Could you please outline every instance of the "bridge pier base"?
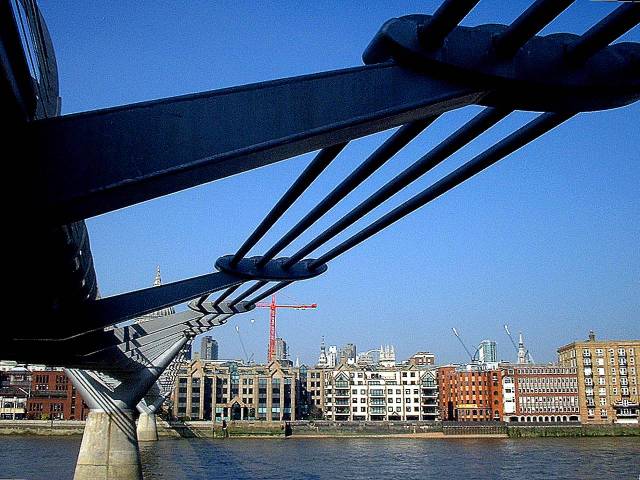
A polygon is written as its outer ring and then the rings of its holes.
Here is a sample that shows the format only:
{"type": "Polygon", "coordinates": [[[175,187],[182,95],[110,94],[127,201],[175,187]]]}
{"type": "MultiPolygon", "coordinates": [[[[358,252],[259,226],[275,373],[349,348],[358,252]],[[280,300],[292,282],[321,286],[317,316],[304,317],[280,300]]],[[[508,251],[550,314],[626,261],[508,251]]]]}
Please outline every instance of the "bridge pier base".
{"type": "Polygon", "coordinates": [[[73,480],[109,480],[113,479],[126,480],[142,480],[142,470],[135,425],[134,412],[130,410],[121,410],[117,412],[107,412],[99,410],[91,410],[87,419],[73,480]]]}
{"type": "Polygon", "coordinates": [[[149,442],[158,440],[156,417],[155,413],[148,413],[144,412],[139,415],[137,426],[137,438],[138,442],[149,442]]]}

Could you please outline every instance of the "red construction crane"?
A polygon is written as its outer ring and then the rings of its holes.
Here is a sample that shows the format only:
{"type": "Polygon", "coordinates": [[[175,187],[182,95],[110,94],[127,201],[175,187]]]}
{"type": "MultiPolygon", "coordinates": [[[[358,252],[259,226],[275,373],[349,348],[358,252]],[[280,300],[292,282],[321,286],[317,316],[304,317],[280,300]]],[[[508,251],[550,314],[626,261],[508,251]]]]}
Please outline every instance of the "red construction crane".
{"type": "Polygon", "coordinates": [[[276,323],[276,312],[278,308],[290,308],[299,310],[306,309],[314,309],[318,307],[316,303],[308,305],[297,305],[277,304],[275,294],[273,294],[270,303],[257,303],[255,307],[266,308],[270,308],[270,325],[268,351],[268,361],[270,361],[274,358],[275,354],[276,323]]]}

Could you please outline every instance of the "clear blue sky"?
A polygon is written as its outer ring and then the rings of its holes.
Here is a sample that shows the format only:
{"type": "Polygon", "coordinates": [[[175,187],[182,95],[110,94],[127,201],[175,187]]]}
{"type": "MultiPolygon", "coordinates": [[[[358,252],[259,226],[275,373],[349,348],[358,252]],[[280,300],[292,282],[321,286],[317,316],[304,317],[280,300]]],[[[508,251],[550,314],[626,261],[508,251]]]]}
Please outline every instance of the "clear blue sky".
{"type": "MultiPolygon", "coordinates": [[[[332,344],[356,343],[360,351],[391,342],[402,359],[419,350],[431,350],[441,362],[464,361],[464,353],[450,330],[456,325],[469,345],[488,337],[498,341],[499,358],[514,359],[514,353],[501,326],[507,322],[514,332],[523,331],[536,360],[553,361],[558,346],[585,337],[591,328],[602,338],[640,338],[640,150],[638,146],[640,103],[623,109],[580,115],[330,264],[329,272],[317,279],[293,285],[283,292],[281,301],[318,302],[319,310],[279,313],[279,334],[288,341],[292,355],[311,363],[316,361],[321,335],[332,344]]],[[[55,1],[40,1],[54,41],[59,67],[64,114],[320,71],[360,65],[362,51],[385,20],[409,13],[433,13],[438,2],[327,2],[120,2],[55,1]]],[[[88,220],[101,293],[106,296],[151,285],[157,263],[161,266],[165,283],[209,272],[218,256],[233,253],[312,157],[307,155],[88,220]]],[[[480,109],[471,107],[443,115],[433,126],[292,246],[296,247],[391,178],[480,109]]],[[[258,255],[388,136],[389,131],[353,142],[253,252],[258,255]]],[[[268,311],[259,309],[215,331],[222,357],[241,357],[241,349],[233,324],[240,325],[248,349],[259,361],[265,357],[268,332],[268,311]]],[[[518,112],[361,222],[363,226],[534,116],[518,112]]],[[[615,7],[613,3],[579,0],[542,33],[561,31],[581,33],[615,7]]],[[[530,2],[483,0],[462,24],[510,23],[530,2]]],[[[622,39],[640,42],[638,27],[622,39]]]]}

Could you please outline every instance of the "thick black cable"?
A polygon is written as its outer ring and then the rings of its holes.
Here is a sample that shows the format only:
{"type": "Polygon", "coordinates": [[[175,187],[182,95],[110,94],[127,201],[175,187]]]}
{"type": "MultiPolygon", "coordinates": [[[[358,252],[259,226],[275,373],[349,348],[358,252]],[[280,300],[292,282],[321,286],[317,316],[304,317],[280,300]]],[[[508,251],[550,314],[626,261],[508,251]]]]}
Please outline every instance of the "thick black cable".
{"type": "Polygon", "coordinates": [[[417,136],[439,116],[435,115],[411,122],[401,127],[380,146],[345,179],[337,186],[302,219],[268,250],[259,261],[257,265],[261,267],[297,238],[307,229],[370,176],[417,136]]]}
{"type": "Polygon", "coordinates": [[[440,47],[444,39],[475,6],[480,0],[445,0],[435,12],[428,23],[420,27],[418,31],[418,37],[422,46],[429,49],[434,49],[440,47]]]}
{"type": "Polygon", "coordinates": [[[443,178],[360,231],[312,262],[308,268],[315,268],[335,258],[399,220],[467,180],[535,139],[551,130],[576,114],[572,113],[544,113],[491,147],[443,178]]]}
{"type": "Polygon", "coordinates": [[[212,305],[214,307],[218,306],[221,302],[238,289],[242,284],[237,284],[239,285],[232,286],[228,288],[214,301],[212,305]]]}
{"type": "Polygon", "coordinates": [[[629,30],[640,23],[640,3],[632,2],[621,5],[617,8],[606,17],[592,27],[573,43],[568,46],[566,50],[566,56],[567,60],[576,64],[580,64],[587,60],[590,56],[607,46],[629,30]]]}
{"type": "Polygon", "coordinates": [[[264,219],[239,249],[230,262],[231,266],[236,265],[248,252],[266,233],[273,225],[300,196],[321,173],[336,157],[344,148],[348,142],[344,142],[321,150],[271,210],[264,219]]]}
{"type": "Polygon", "coordinates": [[[250,307],[254,305],[260,301],[268,297],[287,286],[294,281],[282,281],[273,286],[266,290],[262,293],[254,297],[247,301],[247,306],[250,307]]]}
{"type": "Polygon", "coordinates": [[[499,34],[494,39],[494,46],[499,56],[506,57],[513,56],[523,45],[563,11],[571,5],[575,0],[537,0],[524,12],[515,20],[511,24],[506,30],[499,34]]]}
{"type": "Polygon", "coordinates": [[[256,283],[229,303],[229,307],[233,307],[240,302],[257,291],[269,282],[261,279],[260,281],[256,281],[256,283]]]}
{"type": "Polygon", "coordinates": [[[364,201],[294,254],[283,265],[287,268],[291,266],[344,230],[368,213],[401,190],[436,166],[465,145],[508,115],[512,111],[493,108],[487,108],[472,119],[425,155],[386,184],[364,201]]]}

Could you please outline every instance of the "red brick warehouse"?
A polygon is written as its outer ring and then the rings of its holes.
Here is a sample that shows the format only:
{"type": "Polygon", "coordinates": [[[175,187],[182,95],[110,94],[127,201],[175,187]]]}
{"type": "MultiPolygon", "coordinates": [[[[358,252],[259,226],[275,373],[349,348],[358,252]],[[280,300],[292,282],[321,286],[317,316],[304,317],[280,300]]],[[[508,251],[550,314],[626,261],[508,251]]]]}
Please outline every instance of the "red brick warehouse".
{"type": "Polygon", "coordinates": [[[32,419],[81,420],[85,420],[89,410],[80,395],[72,385],[69,379],[63,371],[32,371],[30,396],[27,402],[27,418],[32,419]]]}

